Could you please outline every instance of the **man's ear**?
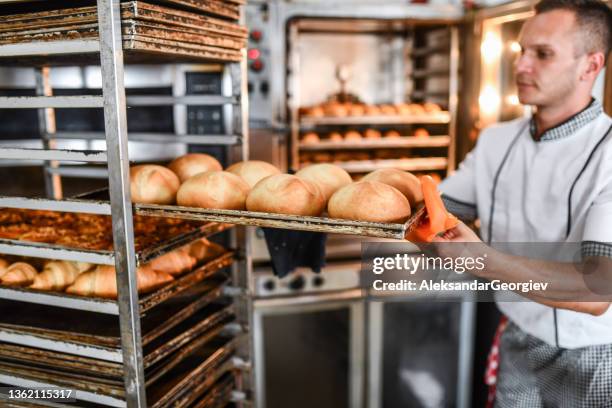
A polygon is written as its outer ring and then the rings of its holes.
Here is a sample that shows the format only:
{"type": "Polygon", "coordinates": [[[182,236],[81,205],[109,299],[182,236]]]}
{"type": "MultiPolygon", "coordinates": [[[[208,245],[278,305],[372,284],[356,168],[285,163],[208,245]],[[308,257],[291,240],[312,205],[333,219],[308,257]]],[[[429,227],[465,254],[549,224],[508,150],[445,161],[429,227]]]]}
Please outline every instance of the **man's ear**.
{"type": "Polygon", "coordinates": [[[592,79],[594,80],[605,66],[605,58],[603,52],[597,52],[593,53],[589,53],[587,56],[586,68],[581,76],[581,80],[587,80],[592,79]]]}

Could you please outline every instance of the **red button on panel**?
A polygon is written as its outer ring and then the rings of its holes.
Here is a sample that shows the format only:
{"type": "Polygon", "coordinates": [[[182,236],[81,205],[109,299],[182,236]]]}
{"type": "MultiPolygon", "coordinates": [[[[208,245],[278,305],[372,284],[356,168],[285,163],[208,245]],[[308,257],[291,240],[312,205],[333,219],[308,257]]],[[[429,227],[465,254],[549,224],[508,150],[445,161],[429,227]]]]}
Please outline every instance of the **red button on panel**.
{"type": "Polygon", "coordinates": [[[252,62],[250,66],[253,71],[260,71],[262,70],[264,65],[262,61],[260,60],[256,60],[252,62]]]}
{"type": "Polygon", "coordinates": [[[258,59],[261,55],[261,53],[259,50],[259,49],[254,48],[248,50],[247,55],[249,59],[254,60],[258,59]]]}
{"type": "Polygon", "coordinates": [[[251,40],[255,41],[259,41],[262,39],[263,35],[263,33],[259,30],[253,30],[250,32],[250,36],[251,40]]]}

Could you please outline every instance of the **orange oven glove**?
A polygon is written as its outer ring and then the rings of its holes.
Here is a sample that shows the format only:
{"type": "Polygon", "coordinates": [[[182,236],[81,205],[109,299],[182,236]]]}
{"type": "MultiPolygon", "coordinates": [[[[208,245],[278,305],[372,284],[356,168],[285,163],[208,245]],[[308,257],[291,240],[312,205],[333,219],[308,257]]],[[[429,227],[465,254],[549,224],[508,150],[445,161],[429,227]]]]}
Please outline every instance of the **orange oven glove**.
{"type": "Polygon", "coordinates": [[[445,207],[440,194],[434,181],[430,176],[424,176],[420,178],[426,212],[426,214],[419,223],[407,234],[406,239],[413,242],[431,242],[434,237],[440,233],[453,228],[458,225],[459,221],[456,217],[448,212],[445,207]]]}

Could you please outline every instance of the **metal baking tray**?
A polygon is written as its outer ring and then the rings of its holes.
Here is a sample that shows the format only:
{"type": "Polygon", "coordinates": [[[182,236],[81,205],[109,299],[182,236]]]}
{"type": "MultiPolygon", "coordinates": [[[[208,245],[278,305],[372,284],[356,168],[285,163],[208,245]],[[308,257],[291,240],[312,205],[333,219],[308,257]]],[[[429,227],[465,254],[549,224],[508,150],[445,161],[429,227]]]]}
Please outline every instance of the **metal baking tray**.
{"type": "Polygon", "coordinates": [[[446,170],[448,165],[448,159],[445,157],[410,157],[412,158],[396,159],[368,160],[358,161],[336,162],[332,163],[342,168],[349,173],[368,173],[383,168],[392,168],[407,171],[423,171],[446,170]]]}
{"type": "Polygon", "coordinates": [[[135,212],[141,215],[207,221],[273,228],[309,231],[396,239],[403,240],[407,235],[422,219],[425,215],[425,208],[420,206],[404,224],[366,222],[320,217],[288,215],[247,211],[204,209],[188,207],[145,204],[134,204],[135,212]]]}
{"type": "Polygon", "coordinates": [[[451,117],[450,113],[446,111],[420,115],[388,115],[366,116],[327,117],[315,117],[301,116],[300,123],[303,127],[307,128],[319,125],[391,125],[414,124],[446,124],[450,122],[451,117]]]}
{"type": "Polygon", "coordinates": [[[305,144],[300,142],[299,147],[300,151],[316,151],[339,150],[349,150],[399,148],[439,147],[447,147],[450,143],[450,136],[439,135],[441,136],[416,137],[409,136],[398,138],[364,139],[357,141],[349,141],[335,142],[323,139],[315,144],[305,144]]]}

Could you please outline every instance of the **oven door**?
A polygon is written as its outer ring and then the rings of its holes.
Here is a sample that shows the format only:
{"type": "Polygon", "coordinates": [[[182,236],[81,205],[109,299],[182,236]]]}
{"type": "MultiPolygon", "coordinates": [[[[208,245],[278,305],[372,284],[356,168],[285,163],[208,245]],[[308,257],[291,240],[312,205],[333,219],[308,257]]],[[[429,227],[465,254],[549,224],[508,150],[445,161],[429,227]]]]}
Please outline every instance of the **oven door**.
{"type": "Polygon", "coordinates": [[[257,408],[313,408],[363,407],[365,338],[365,308],[361,289],[331,293],[257,300],[254,304],[254,356],[257,408]]]}

